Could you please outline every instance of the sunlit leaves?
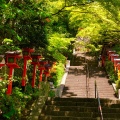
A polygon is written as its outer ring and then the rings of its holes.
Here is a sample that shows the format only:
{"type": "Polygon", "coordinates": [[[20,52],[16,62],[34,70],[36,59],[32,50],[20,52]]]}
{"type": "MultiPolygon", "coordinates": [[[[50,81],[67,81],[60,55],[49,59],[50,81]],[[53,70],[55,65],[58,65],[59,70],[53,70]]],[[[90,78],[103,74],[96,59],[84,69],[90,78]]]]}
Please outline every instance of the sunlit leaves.
{"type": "Polygon", "coordinates": [[[115,15],[118,15],[119,10],[120,2],[119,0],[108,0],[110,1],[106,0],[96,0],[99,1],[99,2],[104,8],[105,6],[105,10],[106,9],[110,12],[111,12],[114,17],[118,17],[115,15]]]}
{"type": "Polygon", "coordinates": [[[88,4],[92,1],[90,0],[66,0],[66,3],[68,6],[73,5],[78,5],[76,6],[81,5],[88,4]]]}
{"type": "Polygon", "coordinates": [[[1,17],[0,22],[1,22],[0,26],[1,30],[1,37],[7,37],[11,38],[12,37],[14,41],[22,41],[22,40],[27,43],[29,42],[34,43],[32,41],[36,42],[40,45],[41,43],[45,44],[48,42],[43,42],[46,38],[46,36],[51,36],[52,33],[56,31],[61,34],[65,33],[69,36],[68,32],[72,32],[71,36],[77,34],[76,36],[88,36],[92,39],[97,40],[99,39],[99,37],[103,31],[115,30],[119,30],[120,9],[119,8],[120,4],[119,0],[94,0],[96,1],[88,0],[24,0],[16,1],[12,0],[5,3],[5,0],[1,0],[1,5],[0,3],[1,11],[1,17]],[[74,30],[74,34],[73,33],[74,30]]]}
{"type": "Polygon", "coordinates": [[[50,5],[49,8],[50,11],[48,12],[51,12],[53,14],[57,12],[59,10],[63,8],[63,6],[65,6],[64,2],[60,0],[56,0],[58,1],[53,1],[48,4],[50,5]]]}
{"type": "Polygon", "coordinates": [[[65,60],[65,54],[67,53],[69,42],[70,44],[70,39],[64,38],[67,36],[64,34],[60,34],[56,33],[54,34],[50,37],[49,42],[48,51],[50,52],[54,59],[58,60],[56,61],[60,61],[64,62],[65,60]]]}
{"type": "MultiPolygon", "coordinates": [[[[106,31],[111,31],[119,29],[119,22],[118,20],[119,16],[118,4],[117,6],[118,0],[117,2],[113,2],[112,0],[108,2],[107,0],[105,1],[100,1],[98,0],[98,3],[97,1],[92,3],[88,5],[82,6],[83,7],[74,6],[74,9],[73,7],[69,16],[70,19],[69,23],[72,28],[77,30],[77,37],[83,37],[87,36],[92,39],[90,40],[92,41],[100,41],[101,37],[102,36],[101,31],[105,32],[106,31]],[[115,11],[117,12],[114,12],[115,11]],[[114,16],[116,17],[113,17],[114,16]]],[[[112,38],[114,36],[116,40],[116,36],[113,32],[112,38]]],[[[112,35],[110,35],[109,40],[111,36],[112,35]]],[[[104,39],[104,37],[101,38],[104,39]]]]}
{"type": "Polygon", "coordinates": [[[50,38],[49,43],[50,46],[48,46],[49,51],[50,50],[58,50],[59,48],[59,50],[63,48],[66,49],[67,49],[67,45],[69,44],[70,40],[64,37],[66,36],[64,34],[60,34],[56,33],[57,34],[53,34],[50,38]]]}

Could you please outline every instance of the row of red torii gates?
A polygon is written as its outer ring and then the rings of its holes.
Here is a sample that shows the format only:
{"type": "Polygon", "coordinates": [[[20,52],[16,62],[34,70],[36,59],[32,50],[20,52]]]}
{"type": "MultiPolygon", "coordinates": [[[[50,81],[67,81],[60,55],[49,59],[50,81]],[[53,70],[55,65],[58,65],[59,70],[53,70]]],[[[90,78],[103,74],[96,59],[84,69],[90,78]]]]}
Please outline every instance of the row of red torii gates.
{"type": "MultiPolygon", "coordinates": [[[[41,56],[38,52],[37,54],[34,49],[30,48],[23,48],[22,51],[22,56],[20,51],[8,51],[3,55],[0,56],[1,58],[5,58],[5,62],[3,63],[2,61],[0,64],[0,68],[4,67],[2,66],[7,66],[9,71],[8,76],[8,82],[6,94],[9,95],[13,94],[12,93],[12,81],[15,67],[16,68],[20,68],[20,67],[17,62],[19,59],[23,58],[24,62],[23,71],[21,83],[21,86],[23,91],[25,90],[26,82],[27,66],[27,62],[28,60],[32,60],[31,64],[33,65],[33,72],[32,81],[31,85],[33,89],[35,87],[36,71],[36,67],[38,67],[38,69],[40,72],[39,78],[39,82],[43,81],[42,80],[43,73],[44,75],[45,73],[45,78],[47,81],[47,77],[51,76],[50,75],[50,70],[52,66],[52,64],[56,64],[55,63],[54,61],[51,65],[48,60],[43,60],[42,54],[41,56]]],[[[1,81],[3,79],[1,78],[0,78],[1,81]]]]}

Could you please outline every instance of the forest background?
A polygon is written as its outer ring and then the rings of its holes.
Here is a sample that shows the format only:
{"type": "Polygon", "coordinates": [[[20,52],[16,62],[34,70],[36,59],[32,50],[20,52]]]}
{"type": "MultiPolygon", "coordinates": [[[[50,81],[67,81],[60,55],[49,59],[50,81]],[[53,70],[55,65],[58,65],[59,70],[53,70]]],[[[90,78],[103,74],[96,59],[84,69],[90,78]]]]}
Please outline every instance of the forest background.
{"type": "MultiPolygon", "coordinates": [[[[21,49],[24,47],[34,47],[36,51],[42,54],[46,59],[57,62],[56,71],[53,75],[52,81],[56,81],[55,83],[56,86],[59,85],[61,77],[64,72],[64,65],[66,61],[66,58],[71,59],[72,50],[73,48],[72,41],[75,41],[74,48],[80,48],[85,47],[91,49],[93,53],[97,50],[100,50],[101,45],[102,45],[106,42],[116,44],[118,52],[119,53],[120,48],[118,43],[120,42],[120,1],[118,0],[0,0],[0,45],[1,43],[0,50],[0,54],[5,54],[6,51],[21,49]]],[[[21,74],[22,69],[14,73],[14,81],[15,89],[11,97],[6,96],[5,93],[6,89],[5,88],[6,82],[1,82],[0,87],[1,87],[0,91],[1,102],[0,106],[5,118],[9,119],[15,115],[16,118],[19,118],[21,115],[21,111],[26,107],[26,101],[30,100],[34,96],[35,98],[35,93],[31,95],[32,91],[30,87],[31,86],[27,87],[26,93],[22,93],[19,86],[20,86],[21,74]]],[[[28,74],[28,82],[31,78],[31,74],[28,74]]],[[[32,68],[29,66],[27,71],[31,71],[32,68]]],[[[24,66],[22,62],[20,62],[20,66],[24,66]]]]}

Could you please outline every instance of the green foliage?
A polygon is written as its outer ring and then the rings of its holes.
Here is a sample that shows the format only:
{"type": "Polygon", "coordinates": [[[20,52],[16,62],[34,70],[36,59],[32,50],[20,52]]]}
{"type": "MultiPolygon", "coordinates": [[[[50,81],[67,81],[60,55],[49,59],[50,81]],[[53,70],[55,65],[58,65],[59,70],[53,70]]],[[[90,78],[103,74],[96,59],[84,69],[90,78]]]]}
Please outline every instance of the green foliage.
{"type": "Polygon", "coordinates": [[[109,78],[111,82],[115,83],[118,79],[117,75],[111,72],[109,75],[109,78]]]}
{"type": "Polygon", "coordinates": [[[88,49],[90,54],[95,56],[99,56],[101,47],[99,46],[95,46],[95,44],[87,44],[85,47],[88,49]]]}
{"type": "Polygon", "coordinates": [[[68,45],[69,47],[70,41],[72,39],[65,38],[66,35],[64,34],[60,34],[56,33],[52,35],[49,40],[48,53],[48,57],[49,55],[53,57],[54,59],[55,60],[59,62],[65,63],[66,57],[69,52],[68,45]]]}
{"type": "MultiPolygon", "coordinates": [[[[99,52],[99,44],[102,44],[107,41],[111,41],[113,42],[117,41],[119,44],[120,38],[120,26],[119,28],[120,20],[119,22],[120,16],[120,10],[119,8],[120,4],[119,0],[98,0],[94,1],[88,0],[50,0],[52,1],[46,0],[8,0],[10,1],[0,0],[0,45],[1,43],[0,49],[0,53],[3,54],[9,50],[18,50],[20,45],[20,48],[25,47],[23,44],[26,44],[28,48],[35,46],[36,49],[40,48],[41,52],[45,58],[51,61],[57,61],[56,72],[52,73],[52,78],[50,79],[54,82],[55,86],[59,85],[61,79],[64,72],[64,64],[67,57],[71,58],[72,51],[73,47],[69,42],[75,38],[73,37],[82,38],[89,38],[89,40],[83,39],[81,44],[76,43],[76,47],[80,47],[85,46],[91,50],[95,55],[98,50],[99,52]]],[[[37,88],[33,90],[29,84],[26,87],[26,92],[24,93],[21,92],[21,89],[19,89],[22,72],[22,70],[15,70],[15,75],[13,83],[15,86],[13,94],[9,97],[5,95],[7,81],[0,82],[0,96],[2,103],[1,107],[4,113],[4,116],[8,119],[14,115],[16,120],[20,116],[20,112],[25,106],[27,101],[31,100],[32,98],[36,98],[40,95],[47,94],[46,90],[49,91],[49,85],[41,83],[41,92],[37,88]]],[[[113,64],[107,61],[105,66],[108,73],[111,81],[115,82],[117,79],[116,73],[114,75],[113,64]]],[[[27,83],[29,83],[31,78],[31,67],[28,67],[28,71],[27,76],[28,80],[27,83]]],[[[120,48],[117,44],[114,48],[119,55],[120,48]]],[[[50,90],[50,96],[54,96],[54,92],[50,90]]],[[[19,61],[21,67],[23,67],[22,61],[19,61]]],[[[117,81],[118,87],[119,89],[119,81],[117,81]]]]}
{"type": "Polygon", "coordinates": [[[31,95],[29,96],[33,99],[38,99],[39,96],[48,96],[50,85],[49,87],[49,83],[43,82],[40,83],[40,88],[36,87],[35,86],[34,90],[29,82],[26,86],[25,94],[27,95],[31,95]]]}
{"type": "Polygon", "coordinates": [[[50,89],[48,96],[49,97],[55,97],[55,91],[51,90],[50,89]]]}
{"type": "Polygon", "coordinates": [[[2,103],[5,103],[1,105],[1,109],[3,112],[3,114],[4,118],[10,119],[12,119],[10,118],[14,116],[15,119],[18,119],[19,118],[21,114],[21,110],[24,108],[26,103],[29,99],[29,97],[25,98],[27,97],[24,97],[29,95],[26,95],[23,93],[21,91],[18,87],[15,87],[13,90],[13,94],[11,96],[5,95],[7,94],[2,94],[2,100],[1,98],[2,103]]]}
{"type": "Polygon", "coordinates": [[[117,82],[118,77],[117,79],[117,74],[115,74],[114,69],[113,63],[110,61],[106,61],[105,64],[105,68],[110,80],[110,81],[115,83],[116,80],[117,82]]]}
{"type": "Polygon", "coordinates": [[[105,67],[108,74],[113,71],[113,63],[111,61],[107,60],[105,63],[105,67]]]}
{"type": "MultiPolygon", "coordinates": [[[[44,1],[34,2],[36,1],[28,1],[22,0],[24,1],[9,1],[8,3],[2,2],[4,3],[0,4],[2,14],[0,14],[1,15],[0,24],[0,32],[1,36],[0,37],[1,38],[0,40],[4,39],[5,38],[9,38],[14,40],[13,42],[18,45],[19,44],[24,44],[22,43],[28,44],[31,46],[43,46],[45,47],[47,43],[46,36],[45,24],[48,22],[44,19],[47,17],[49,17],[49,14],[46,6],[47,6],[46,1],[42,2],[44,1]]],[[[1,43],[2,41],[0,42],[1,43]]]]}
{"type": "Polygon", "coordinates": [[[60,62],[58,63],[57,63],[56,67],[56,71],[53,73],[51,73],[52,78],[50,78],[50,81],[54,83],[55,87],[59,85],[61,81],[62,77],[64,73],[64,64],[60,62]]]}
{"type": "MultiPolygon", "coordinates": [[[[42,82],[40,86],[40,89],[36,88],[33,89],[30,84],[27,84],[26,89],[26,91],[24,92],[21,91],[21,88],[15,87],[13,89],[12,95],[9,96],[5,94],[6,89],[4,88],[1,89],[0,94],[0,99],[1,97],[0,101],[2,104],[1,103],[0,107],[3,113],[3,116],[4,118],[9,120],[10,119],[14,120],[19,119],[20,119],[22,115],[22,111],[26,108],[26,104],[27,105],[29,101],[33,101],[37,99],[39,98],[37,97],[44,96],[48,96],[49,90],[49,84],[47,83],[42,82]]],[[[2,83],[0,82],[0,86],[4,86],[2,85],[1,85],[2,83]]],[[[51,94],[53,94],[52,92],[51,94]]],[[[3,83],[4,85],[4,82],[3,83]]]]}
{"type": "Polygon", "coordinates": [[[91,41],[99,41],[107,39],[114,39],[114,40],[119,37],[120,39],[120,36],[117,36],[116,32],[112,32],[112,34],[109,32],[114,31],[119,31],[119,20],[120,16],[119,11],[119,4],[120,6],[119,0],[117,0],[113,2],[113,0],[107,1],[108,0],[102,1],[98,0],[94,1],[78,0],[69,0],[71,1],[65,0],[67,1],[61,0],[54,0],[50,1],[46,0],[34,1],[35,0],[28,1],[22,0],[24,1],[12,1],[6,2],[2,0],[0,5],[1,9],[1,13],[0,26],[1,40],[5,38],[8,38],[13,39],[15,44],[27,43],[31,46],[35,46],[37,47],[39,46],[44,47],[48,44],[47,39],[47,37],[57,31],[61,34],[63,33],[67,33],[68,38],[70,35],[82,36],[82,37],[86,36],[90,37],[91,41]],[[107,33],[104,37],[103,33],[107,31],[107,33]]]}
{"type": "Polygon", "coordinates": [[[96,48],[95,47],[93,44],[89,44],[85,47],[89,49],[90,49],[94,52],[96,48]]]}
{"type": "Polygon", "coordinates": [[[120,90],[120,80],[117,80],[116,82],[116,86],[117,92],[119,88],[120,90]]]}
{"type": "Polygon", "coordinates": [[[120,45],[119,44],[115,44],[115,47],[114,45],[112,49],[116,51],[116,54],[117,52],[120,56],[120,45]]]}
{"type": "Polygon", "coordinates": [[[16,47],[13,43],[13,40],[6,38],[2,41],[2,45],[0,47],[0,54],[3,54],[4,55],[6,51],[14,51],[18,50],[21,51],[21,50],[17,45],[16,47]]]}
{"type": "Polygon", "coordinates": [[[109,2],[106,0],[101,2],[100,0],[96,0],[98,1],[92,2],[88,5],[85,5],[81,7],[80,8],[78,0],[76,3],[77,7],[76,6],[72,7],[71,11],[69,15],[69,20],[70,26],[71,28],[76,30],[77,32],[77,37],[84,37],[86,36],[90,38],[90,40],[92,43],[97,42],[99,45],[99,42],[103,42],[102,43],[105,41],[112,40],[112,41],[120,39],[118,32],[120,28],[119,27],[119,20],[118,20],[120,16],[119,15],[118,8],[119,4],[117,0],[117,2],[114,2],[111,0],[109,2]]]}

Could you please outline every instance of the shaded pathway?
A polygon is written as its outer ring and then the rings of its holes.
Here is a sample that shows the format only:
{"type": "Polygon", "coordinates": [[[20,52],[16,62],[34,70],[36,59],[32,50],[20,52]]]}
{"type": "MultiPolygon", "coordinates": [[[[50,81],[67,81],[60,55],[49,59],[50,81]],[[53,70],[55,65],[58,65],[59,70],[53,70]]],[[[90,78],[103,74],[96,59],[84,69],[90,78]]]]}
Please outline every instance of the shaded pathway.
{"type": "Polygon", "coordinates": [[[95,58],[83,53],[78,52],[74,58],[74,63],[70,66],[69,70],[68,75],[65,82],[65,86],[63,90],[62,97],[81,97],[86,98],[84,97],[94,98],[95,96],[95,79],[97,82],[98,90],[99,92],[99,96],[100,98],[104,98],[117,99],[114,94],[116,93],[114,91],[112,85],[109,84],[108,80],[109,80],[106,76],[106,74],[103,68],[102,67],[98,67],[97,60],[95,58]],[[86,71],[87,67],[86,66],[86,62],[88,63],[89,72],[89,76],[86,71]],[[89,80],[88,78],[86,82],[86,73],[89,77],[89,80]],[[89,87],[86,87],[87,86],[89,87]]]}

